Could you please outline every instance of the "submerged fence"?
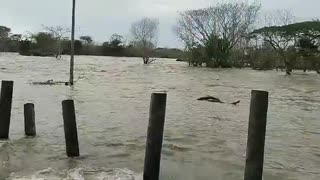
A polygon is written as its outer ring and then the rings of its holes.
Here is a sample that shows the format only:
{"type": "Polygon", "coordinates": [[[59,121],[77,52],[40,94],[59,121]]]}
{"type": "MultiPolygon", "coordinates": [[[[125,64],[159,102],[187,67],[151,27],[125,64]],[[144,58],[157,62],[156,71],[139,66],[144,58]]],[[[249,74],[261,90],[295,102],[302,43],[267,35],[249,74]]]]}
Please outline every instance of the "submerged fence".
{"type": "MultiPolygon", "coordinates": [[[[264,159],[264,152],[268,104],[268,92],[253,90],[251,93],[251,98],[247,145],[244,180],[262,180],[264,159]]],[[[145,156],[143,178],[145,180],[159,180],[161,153],[163,138],[165,118],[167,95],[166,93],[152,93],[151,98],[149,116],[149,122],[147,134],[145,156]]],[[[76,120],[75,108],[73,100],[66,100],[62,102],[62,109],[66,147],[66,153],[68,157],[76,157],[80,156],[76,120]]],[[[13,86],[13,81],[2,81],[1,87],[0,106],[0,139],[9,139],[9,132],[11,113],[13,86]]],[[[34,104],[29,103],[24,105],[25,133],[28,136],[36,136],[36,129],[34,104]]]]}

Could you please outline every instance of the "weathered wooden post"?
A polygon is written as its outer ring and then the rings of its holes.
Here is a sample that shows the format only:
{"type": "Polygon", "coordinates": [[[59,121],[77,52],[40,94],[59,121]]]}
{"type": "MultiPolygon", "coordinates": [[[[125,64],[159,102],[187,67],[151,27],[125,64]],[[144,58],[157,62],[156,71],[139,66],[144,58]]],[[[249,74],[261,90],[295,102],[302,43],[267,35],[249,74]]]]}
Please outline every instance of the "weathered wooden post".
{"type": "Polygon", "coordinates": [[[35,116],[34,105],[35,104],[30,103],[28,103],[24,105],[24,111],[25,127],[25,134],[28,136],[35,136],[36,134],[35,116]]]}
{"type": "Polygon", "coordinates": [[[145,155],[144,170],[143,179],[146,180],[157,180],[159,179],[159,175],[161,155],[162,144],[165,118],[166,106],[166,102],[167,94],[165,93],[153,93],[151,96],[150,110],[149,115],[149,122],[147,134],[146,150],[145,155]]]}
{"type": "Polygon", "coordinates": [[[246,160],[244,180],[262,180],[263,173],[264,155],[265,138],[266,130],[267,115],[268,105],[268,92],[263,91],[259,91],[253,90],[251,96],[250,115],[249,119],[248,138],[247,143],[246,160]]]}
{"type": "Polygon", "coordinates": [[[0,102],[0,139],[8,139],[9,137],[9,131],[11,114],[12,102],[13,84],[15,83],[12,81],[2,81],[1,89],[0,102]]]}
{"type": "Polygon", "coordinates": [[[79,148],[77,130],[76,119],[75,112],[74,101],[72,100],[66,100],[62,102],[63,117],[64,123],[65,138],[66,144],[66,152],[68,157],[77,157],[80,155],[79,152],[79,148]]]}

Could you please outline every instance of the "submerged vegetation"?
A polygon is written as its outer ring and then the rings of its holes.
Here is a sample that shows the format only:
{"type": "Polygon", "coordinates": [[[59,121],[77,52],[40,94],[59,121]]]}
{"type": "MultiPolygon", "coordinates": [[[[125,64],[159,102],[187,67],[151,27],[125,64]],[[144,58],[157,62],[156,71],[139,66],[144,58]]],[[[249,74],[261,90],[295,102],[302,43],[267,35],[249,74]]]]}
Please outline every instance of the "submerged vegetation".
{"type": "Polygon", "coordinates": [[[223,68],[236,67],[251,67],[255,69],[264,70],[278,68],[284,70],[290,75],[293,69],[314,70],[320,74],[320,56],[319,52],[320,38],[320,20],[315,20],[295,23],[295,19],[291,12],[286,10],[278,10],[268,14],[266,13],[259,16],[260,8],[260,4],[256,3],[251,4],[243,3],[225,3],[205,8],[185,11],[180,14],[175,30],[177,35],[184,43],[187,54],[189,65],[194,66],[204,66],[216,68],[219,67],[223,68]],[[258,24],[264,24],[264,28],[257,28],[258,24]]]}

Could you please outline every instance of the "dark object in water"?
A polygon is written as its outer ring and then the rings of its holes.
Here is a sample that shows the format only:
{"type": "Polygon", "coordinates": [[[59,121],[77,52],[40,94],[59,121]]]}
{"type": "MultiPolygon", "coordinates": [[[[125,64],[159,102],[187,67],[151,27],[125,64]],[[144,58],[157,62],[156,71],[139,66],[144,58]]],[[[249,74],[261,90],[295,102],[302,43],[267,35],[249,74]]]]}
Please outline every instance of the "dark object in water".
{"type": "MultiPolygon", "coordinates": [[[[204,97],[198,98],[197,100],[201,101],[205,101],[219,103],[225,103],[218,98],[211,96],[206,96],[204,97]]],[[[240,100],[237,101],[229,104],[236,105],[240,103],[240,100]]]]}
{"type": "Polygon", "coordinates": [[[37,85],[57,85],[62,84],[69,85],[69,82],[61,81],[54,81],[51,79],[52,80],[48,80],[43,82],[33,82],[30,84],[37,85]]]}
{"type": "Polygon", "coordinates": [[[35,117],[34,104],[32,103],[26,103],[28,104],[24,104],[24,114],[25,130],[25,134],[28,136],[32,136],[32,137],[36,136],[36,132],[35,117]]]}
{"type": "Polygon", "coordinates": [[[211,102],[224,103],[218,98],[216,98],[212,96],[205,96],[207,97],[202,97],[196,100],[203,101],[207,101],[211,102]]]}
{"type": "Polygon", "coordinates": [[[77,130],[76,119],[75,111],[74,102],[73,100],[66,100],[62,102],[62,110],[64,126],[65,137],[66,147],[66,152],[68,157],[79,157],[80,153],[79,152],[79,147],[77,130]]]}
{"type": "Polygon", "coordinates": [[[175,60],[179,62],[184,62],[185,60],[178,58],[175,60]]]}
{"type": "Polygon", "coordinates": [[[230,104],[235,105],[236,105],[240,103],[240,100],[237,101],[230,104]]]}
{"type": "Polygon", "coordinates": [[[53,80],[51,80],[53,79],[42,82],[32,82],[33,85],[54,85],[55,84],[53,80]]]}

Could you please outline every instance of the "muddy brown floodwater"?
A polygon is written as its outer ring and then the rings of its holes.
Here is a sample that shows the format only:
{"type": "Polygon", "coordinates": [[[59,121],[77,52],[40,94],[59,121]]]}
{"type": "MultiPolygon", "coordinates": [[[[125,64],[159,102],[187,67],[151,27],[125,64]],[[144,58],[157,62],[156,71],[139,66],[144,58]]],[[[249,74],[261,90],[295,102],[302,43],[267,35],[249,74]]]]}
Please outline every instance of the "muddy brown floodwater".
{"type": "Polygon", "coordinates": [[[51,86],[45,85],[31,85],[31,81],[46,81],[51,79],[59,81],[68,79],[69,62],[67,55],[61,60],[39,57],[25,57],[14,54],[0,54],[0,80],[14,80],[13,106],[9,141],[0,141],[0,179],[31,179],[104,180],[127,180],[140,179],[143,166],[150,96],[153,91],[168,91],[167,112],[161,166],[161,180],[243,180],[250,95],[251,89],[268,90],[270,94],[265,155],[264,180],[320,180],[320,76],[312,72],[296,72],[291,76],[285,76],[283,72],[267,71],[255,71],[247,69],[213,69],[188,67],[187,64],[168,59],[160,59],[151,65],[142,65],[140,58],[125,58],[80,56],[76,57],[75,75],[77,82],[73,88],[62,85],[51,86]],[[61,101],[70,98],[75,100],[81,157],[73,159],[66,158],[64,139],[61,101]],[[37,138],[25,138],[23,120],[23,103],[35,102],[37,133],[37,138]],[[238,106],[199,101],[195,99],[207,95],[215,96],[227,102],[242,100],[238,106]]]}

